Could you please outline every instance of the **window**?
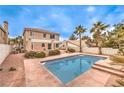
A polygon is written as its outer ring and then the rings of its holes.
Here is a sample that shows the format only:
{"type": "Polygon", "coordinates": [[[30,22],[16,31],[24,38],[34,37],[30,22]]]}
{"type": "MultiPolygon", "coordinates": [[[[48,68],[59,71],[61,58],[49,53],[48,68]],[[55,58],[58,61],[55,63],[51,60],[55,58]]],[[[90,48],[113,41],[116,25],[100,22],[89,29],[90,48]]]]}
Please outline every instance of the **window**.
{"type": "Polygon", "coordinates": [[[30,32],[31,39],[32,38],[34,37],[34,33],[32,32],[30,32]]]}
{"type": "Polygon", "coordinates": [[[46,38],[46,34],[43,34],[43,37],[46,38]]]}
{"type": "Polygon", "coordinates": [[[45,47],[45,43],[42,43],[42,47],[45,47]]]}
{"type": "Polygon", "coordinates": [[[30,32],[30,36],[34,35],[33,34],[33,32],[30,32]]]}
{"type": "Polygon", "coordinates": [[[48,45],[48,49],[51,49],[51,44],[49,43],[48,45]]]}
{"type": "Polygon", "coordinates": [[[56,48],[60,47],[59,46],[59,44],[56,44],[56,48]]]}
{"type": "Polygon", "coordinates": [[[50,39],[54,39],[55,37],[55,35],[51,34],[50,37],[50,39]]]}

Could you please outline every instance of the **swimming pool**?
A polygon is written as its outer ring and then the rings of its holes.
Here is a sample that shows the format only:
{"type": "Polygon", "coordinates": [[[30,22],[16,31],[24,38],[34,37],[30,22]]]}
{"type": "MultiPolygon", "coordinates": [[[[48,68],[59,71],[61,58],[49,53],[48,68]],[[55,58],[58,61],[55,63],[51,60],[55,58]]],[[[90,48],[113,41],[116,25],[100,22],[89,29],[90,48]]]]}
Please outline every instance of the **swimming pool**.
{"type": "Polygon", "coordinates": [[[75,56],[64,58],[58,59],[49,61],[44,64],[45,67],[56,76],[60,79],[58,80],[61,80],[63,84],[65,84],[71,81],[78,76],[83,73],[89,70],[95,62],[99,60],[103,60],[107,58],[103,57],[95,56],[87,55],[77,55],[79,56],[75,56]]]}

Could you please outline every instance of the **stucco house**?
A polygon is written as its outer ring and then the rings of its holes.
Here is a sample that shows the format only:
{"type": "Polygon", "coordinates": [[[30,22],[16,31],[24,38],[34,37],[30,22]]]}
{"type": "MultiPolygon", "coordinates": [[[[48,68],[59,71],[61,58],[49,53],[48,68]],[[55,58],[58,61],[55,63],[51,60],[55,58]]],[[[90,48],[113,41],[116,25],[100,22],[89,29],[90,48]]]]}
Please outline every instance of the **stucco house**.
{"type": "Polygon", "coordinates": [[[30,51],[44,51],[57,49],[59,46],[60,41],[59,40],[60,34],[56,32],[51,32],[47,30],[35,28],[25,28],[23,33],[24,45],[25,50],[30,51]]]}

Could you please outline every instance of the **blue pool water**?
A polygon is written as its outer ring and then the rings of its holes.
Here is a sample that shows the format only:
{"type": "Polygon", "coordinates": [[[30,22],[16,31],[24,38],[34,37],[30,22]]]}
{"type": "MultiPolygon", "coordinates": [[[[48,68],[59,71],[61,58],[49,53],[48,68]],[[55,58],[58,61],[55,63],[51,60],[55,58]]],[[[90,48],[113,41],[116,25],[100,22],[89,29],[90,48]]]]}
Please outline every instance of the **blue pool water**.
{"type": "Polygon", "coordinates": [[[72,80],[81,74],[85,72],[90,69],[93,64],[97,61],[99,60],[103,60],[107,58],[103,57],[94,56],[84,55],[78,55],[80,56],[76,56],[64,58],[60,59],[54,60],[47,62],[44,64],[46,68],[50,71],[56,76],[65,84],[72,80]]]}

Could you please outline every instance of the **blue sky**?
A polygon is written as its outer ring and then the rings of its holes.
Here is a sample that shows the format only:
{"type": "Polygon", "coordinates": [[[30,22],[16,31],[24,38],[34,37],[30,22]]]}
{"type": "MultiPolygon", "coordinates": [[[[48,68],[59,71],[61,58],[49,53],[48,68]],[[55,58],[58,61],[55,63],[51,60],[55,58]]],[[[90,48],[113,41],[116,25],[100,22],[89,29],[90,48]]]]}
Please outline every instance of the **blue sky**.
{"type": "Polygon", "coordinates": [[[66,39],[75,31],[75,27],[81,24],[82,25],[86,28],[87,28],[87,33],[86,31],[85,35],[90,35],[90,30],[94,22],[99,21],[99,20],[107,24],[113,25],[114,24],[120,22],[123,18],[124,20],[124,6],[91,6],[93,5],[87,6],[83,6],[85,5],[79,6],[74,5],[72,6],[46,6],[41,5],[43,6],[0,6],[0,25],[2,25],[3,21],[6,20],[9,22],[9,32],[11,37],[17,36],[18,35],[22,35],[23,31],[25,27],[32,27],[45,29],[50,31],[59,32],[61,35],[61,39],[66,39]]]}

